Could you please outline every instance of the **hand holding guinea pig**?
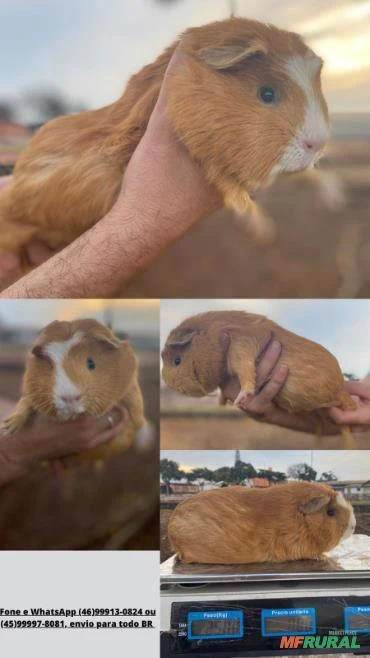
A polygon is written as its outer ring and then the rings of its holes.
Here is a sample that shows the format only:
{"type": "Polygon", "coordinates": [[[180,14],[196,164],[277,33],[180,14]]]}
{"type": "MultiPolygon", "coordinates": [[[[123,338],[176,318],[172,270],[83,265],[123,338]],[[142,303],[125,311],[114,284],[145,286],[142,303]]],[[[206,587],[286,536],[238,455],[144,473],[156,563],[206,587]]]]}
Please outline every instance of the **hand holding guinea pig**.
{"type": "MultiPolygon", "coordinates": [[[[162,353],[163,363],[162,376],[167,385],[186,395],[201,397],[223,387],[230,377],[237,377],[241,389],[234,403],[242,408],[256,392],[256,362],[273,337],[283,346],[279,365],[287,366],[289,374],[274,400],[277,406],[290,413],[310,413],[333,407],[349,410],[356,409],[356,404],[344,387],[344,379],[337,361],[333,355],[320,345],[288,331],[265,317],[241,311],[217,311],[200,314],[187,319],[170,333],[162,353]],[[229,338],[229,348],[224,350],[221,337],[225,333],[229,338]]],[[[341,427],[345,447],[352,447],[352,435],[348,427],[341,427]]]]}
{"type": "Polygon", "coordinates": [[[260,490],[237,486],[227,487],[200,493],[179,504],[171,515],[168,527],[168,535],[173,549],[181,561],[187,563],[232,564],[242,564],[268,562],[282,562],[307,559],[317,559],[353,533],[356,523],[352,507],[343,497],[328,485],[304,482],[290,482],[260,490]]]}
{"type": "MultiPolygon", "coordinates": [[[[247,213],[259,234],[269,233],[271,226],[251,199],[251,194],[272,182],[277,175],[305,170],[315,164],[328,137],[328,114],[320,83],[322,61],[306,46],[298,35],[256,21],[235,18],[187,30],[181,41],[183,60],[171,76],[166,87],[166,111],[177,137],[199,165],[207,180],[221,195],[225,205],[240,215],[247,213]]],[[[0,249],[18,251],[32,238],[40,239],[53,249],[72,241],[101,219],[114,204],[119,194],[123,172],[144,134],[157,99],[168,63],[180,42],[176,42],[154,62],[132,77],[123,96],[109,107],[53,120],[39,130],[17,162],[12,185],[2,192],[0,198],[0,249]]]]}
{"type": "Polygon", "coordinates": [[[11,435],[20,431],[36,411],[60,422],[72,420],[85,415],[89,416],[100,417],[109,412],[114,406],[122,404],[127,410],[130,423],[125,432],[111,442],[79,453],[77,460],[101,458],[128,448],[134,439],[135,431],[142,435],[148,434],[148,427],[144,414],[143,398],[138,380],[137,358],[128,342],[118,340],[111,330],[95,320],[85,319],[71,322],[53,322],[41,332],[27,357],[21,397],[13,414],[5,422],[6,434],[11,435]]]}

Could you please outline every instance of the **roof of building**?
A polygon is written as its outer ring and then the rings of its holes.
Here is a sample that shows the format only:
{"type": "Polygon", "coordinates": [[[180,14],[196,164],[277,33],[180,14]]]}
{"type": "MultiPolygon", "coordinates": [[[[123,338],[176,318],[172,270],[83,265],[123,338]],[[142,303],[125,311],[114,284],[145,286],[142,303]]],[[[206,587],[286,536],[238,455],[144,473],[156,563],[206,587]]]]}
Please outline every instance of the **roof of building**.
{"type": "Polygon", "coordinates": [[[339,485],[340,486],[352,485],[361,486],[365,486],[366,484],[370,484],[370,479],[365,479],[367,480],[338,480],[325,482],[325,483],[330,485],[331,486],[339,485]]]}

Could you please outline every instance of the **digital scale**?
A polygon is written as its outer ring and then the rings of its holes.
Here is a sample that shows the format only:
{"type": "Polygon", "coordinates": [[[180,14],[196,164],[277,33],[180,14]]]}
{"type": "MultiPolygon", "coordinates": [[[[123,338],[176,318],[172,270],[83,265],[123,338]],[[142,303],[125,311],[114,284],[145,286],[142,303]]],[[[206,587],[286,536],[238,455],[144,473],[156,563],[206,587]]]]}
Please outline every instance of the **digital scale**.
{"type": "Polygon", "coordinates": [[[197,657],[212,658],[230,658],[266,656],[345,654],[370,655],[370,537],[356,535],[343,552],[332,553],[326,560],[292,562],[280,565],[181,565],[174,556],[161,565],[161,658],[197,657]],[[349,648],[336,646],[340,641],[349,644],[349,648]],[[304,638],[311,645],[304,649],[304,638]]]}

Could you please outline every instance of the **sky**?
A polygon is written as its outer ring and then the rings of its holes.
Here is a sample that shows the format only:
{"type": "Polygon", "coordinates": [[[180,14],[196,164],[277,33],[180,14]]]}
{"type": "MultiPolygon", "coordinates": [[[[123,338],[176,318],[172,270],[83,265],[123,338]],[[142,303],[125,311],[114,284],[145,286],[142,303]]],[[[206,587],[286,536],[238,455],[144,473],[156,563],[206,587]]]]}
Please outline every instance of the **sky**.
{"type": "Polygon", "coordinates": [[[256,300],[161,300],[161,350],[170,331],[186,318],[192,315],[210,310],[242,310],[265,315],[287,329],[321,344],[332,352],[338,360],[343,372],[349,372],[361,378],[370,372],[370,300],[256,300]]]}
{"type": "Polygon", "coordinates": [[[159,304],[157,300],[118,300],[108,301],[96,300],[10,300],[2,299],[0,307],[0,323],[11,326],[22,326],[40,328],[54,320],[71,320],[86,317],[95,318],[101,321],[110,320],[115,330],[125,330],[128,334],[133,333],[149,334],[156,336],[159,332],[159,304]]]}
{"type": "MultiPolygon", "coordinates": [[[[241,460],[247,463],[251,463],[256,469],[267,469],[271,466],[275,471],[286,472],[289,465],[300,463],[306,463],[310,465],[317,471],[319,477],[323,472],[332,471],[340,479],[370,479],[370,451],[361,451],[361,459],[359,459],[359,451],[300,451],[296,450],[282,451],[260,451],[250,450],[241,452],[241,460]]],[[[161,450],[161,459],[169,459],[178,463],[183,470],[190,470],[197,467],[207,467],[214,470],[222,466],[233,466],[235,462],[235,451],[203,451],[199,450],[193,451],[171,451],[161,450]]]]}
{"type": "MultiPolygon", "coordinates": [[[[3,56],[0,74],[0,100],[17,100],[33,88],[51,88],[60,91],[72,100],[81,102],[91,109],[114,101],[120,94],[130,75],[152,60],[186,28],[225,18],[229,15],[229,0],[89,0],[0,0],[0,39],[3,56]]],[[[302,33],[311,47],[323,57],[326,63],[323,81],[331,112],[356,111],[369,112],[370,102],[370,0],[240,0],[236,2],[238,15],[274,23],[280,27],[302,33]]],[[[23,112],[23,120],[32,120],[23,112]]]]}

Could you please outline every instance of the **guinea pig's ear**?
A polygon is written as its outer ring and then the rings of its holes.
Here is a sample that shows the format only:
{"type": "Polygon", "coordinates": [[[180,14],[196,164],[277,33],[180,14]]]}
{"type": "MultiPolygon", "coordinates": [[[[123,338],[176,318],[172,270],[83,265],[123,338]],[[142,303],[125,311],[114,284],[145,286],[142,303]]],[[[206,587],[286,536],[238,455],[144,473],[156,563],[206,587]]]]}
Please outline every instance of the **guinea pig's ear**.
{"type": "Polygon", "coordinates": [[[242,45],[233,44],[220,47],[207,47],[203,48],[197,52],[197,57],[210,67],[217,70],[225,70],[233,67],[251,57],[266,55],[267,53],[267,47],[259,38],[252,38],[248,44],[242,45]]]}
{"type": "Polygon", "coordinates": [[[330,495],[318,495],[320,496],[315,496],[300,506],[299,510],[305,514],[311,514],[317,512],[325,506],[330,502],[330,495]]]}
{"type": "Polygon", "coordinates": [[[43,347],[40,345],[35,345],[31,351],[34,356],[38,358],[42,358],[44,356],[43,347]]]}
{"type": "Polygon", "coordinates": [[[95,335],[94,337],[100,346],[107,350],[111,351],[112,350],[117,350],[121,347],[121,342],[117,339],[118,340],[111,339],[108,337],[102,334],[103,335],[95,335]]]}
{"type": "Polygon", "coordinates": [[[188,330],[167,341],[167,345],[170,346],[183,346],[189,344],[192,340],[194,336],[198,333],[196,330],[188,330]]]}

